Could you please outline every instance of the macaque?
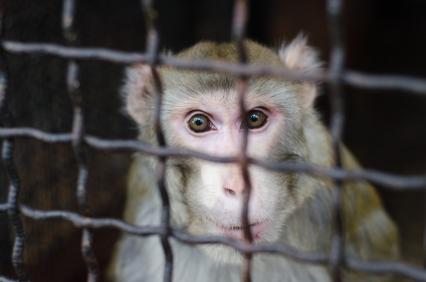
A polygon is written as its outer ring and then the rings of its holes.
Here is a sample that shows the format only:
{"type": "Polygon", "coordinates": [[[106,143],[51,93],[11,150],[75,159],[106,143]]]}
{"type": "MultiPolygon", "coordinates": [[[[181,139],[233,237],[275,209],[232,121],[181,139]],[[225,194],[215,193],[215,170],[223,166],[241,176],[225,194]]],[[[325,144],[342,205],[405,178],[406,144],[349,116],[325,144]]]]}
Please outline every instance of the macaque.
{"type": "MultiPolygon", "coordinates": [[[[316,83],[263,77],[249,79],[246,100],[247,113],[242,120],[239,108],[239,94],[235,88],[237,77],[227,74],[180,70],[170,67],[158,67],[164,88],[161,121],[168,146],[192,149],[217,156],[235,156],[240,150],[244,132],[243,126],[247,126],[249,131],[247,153],[250,157],[275,161],[296,160],[305,161],[327,167],[333,166],[334,158],[330,137],[313,106],[317,91],[316,83]]],[[[303,251],[330,252],[333,229],[333,215],[331,194],[334,188],[332,180],[303,174],[274,172],[250,164],[251,195],[248,218],[254,243],[285,243],[303,251]]],[[[221,164],[193,158],[169,158],[167,162],[166,183],[171,202],[172,224],[194,235],[220,235],[244,241],[241,217],[245,185],[239,165],[235,163],[221,164]]],[[[343,194],[343,210],[347,256],[368,260],[398,258],[398,235],[394,224],[385,212],[374,188],[365,182],[346,182],[343,194]]],[[[240,281],[241,265],[244,259],[235,249],[221,245],[186,245],[170,238],[174,256],[173,281],[240,281]]],[[[163,281],[164,255],[158,236],[143,238],[124,234],[116,246],[109,272],[112,281],[163,281]]],[[[139,153],[135,156],[129,176],[125,220],[138,225],[160,225],[161,202],[156,181],[157,158],[139,153]]],[[[123,89],[127,111],[139,127],[141,141],[157,144],[154,128],[155,94],[152,75],[148,65],[136,65],[128,68],[123,89]]],[[[299,282],[320,281],[331,281],[329,267],[298,262],[281,255],[257,254],[252,257],[252,281],[295,281],[299,282]]],[[[252,41],[244,41],[249,64],[273,65],[306,72],[317,71],[321,66],[315,50],[308,46],[304,37],[300,36],[276,52],[252,41]]],[[[183,59],[207,59],[237,62],[238,55],[234,43],[202,42],[176,55],[183,59]]],[[[369,276],[344,270],[344,281],[386,281],[390,277],[369,276]]],[[[359,169],[357,162],[342,145],[343,166],[347,169],[359,169]]]]}

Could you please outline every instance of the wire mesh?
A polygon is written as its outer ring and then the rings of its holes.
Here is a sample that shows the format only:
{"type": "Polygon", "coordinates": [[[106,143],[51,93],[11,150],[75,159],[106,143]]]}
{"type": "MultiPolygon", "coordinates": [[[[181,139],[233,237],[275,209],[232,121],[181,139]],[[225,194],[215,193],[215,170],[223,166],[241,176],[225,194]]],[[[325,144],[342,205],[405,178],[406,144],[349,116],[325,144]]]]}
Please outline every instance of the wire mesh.
{"type": "MultiPolygon", "coordinates": [[[[78,174],[76,194],[79,210],[82,214],[89,215],[90,211],[88,206],[86,193],[88,176],[87,159],[85,153],[83,139],[85,134],[84,121],[84,114],[82,106],[82,96],[79,90],[80,85],[79,78],[79,65],[73,60],[69,60],[67,67],[67,77],[66,81],[68,93],[73,104],[73,110],[74,114],[71,137],[71,142],[75,157],[78,163],[78,174]]],[[[87,228],[82,228],[81,249],[82,256],[86,264],[88,273],[87,278],[87,282],[94,282],[98,280],[99,266],[92,247],[93,241],[93,234],[91,230],[87,228]]],[[[72,0],[64,0],[63,4],[62,19],[62,24],[63,36],[69,45],[76,44],[78,39],[76,31],[74,29],[74,23],[76,8],[76,1],[72,0]]]]}
{"type": "Polygon", "coordinates": [[[1,62],[0,75],[0,105],[3,109],[0,132],[2,143],[2,158],[9,180],[8,201],[0,204],[0,212],[7,213],[14,231],[14,241],[12,260],[17,279],[0,276],[0,281],[28,281],[23,255],[25,236],[22,215],[37,220],[60,219],[68,221],[82,229],[81,252],[87,268],[87,281],[98,281],[99,268],[93,248],[93,229],[112,228],[138,236],[159,236],[165,256],[164,281],[173,281],[173,253],[170,244],[171,237],[185,244],[221,244],[232,247],[242,253],[245,259],[241,277],[242,281],[251,281],[251,260],[253,255],[260,253],[279,254],[304,263],[330,265],[333,281],[342,281],[342,270],[346,269],[373,274],[394,274],[420,281],[426,281],[426,271],[403,262],[383,261],[364,261],[346,256],[344,252],[344,230],[342,222],[342,185],[344,181],[367,181],[383,185],[384,189],[403,190],[426,190],[426,175],[404,176],[366,169],[347,171],[341,167],[340,146],[344,120],[343,98],[341,92],[342,85],[371,89],[396,89],[420,96],[426,96],[426,80],[411,77],[384,75],[373,75],[345,69],[345,52],[342,28],[342,0],[327,0],[327,15],[332,49],[330,68],[320,73],[310,74],[264,65],[247,65],[247,55],[243,43],[248,18],[249,6],[247,0],[235,0],[232,27],[232,34],[239,56],[237,64],[208,60],[185,60],[158,53],[160,37],[157,26],[157,14],[152,0],[141,0],[141,7],[145,16],[147,29],[146,53],[131,53],[99,48],[78,48],[78,33],[73,29],[77,0],[63,0],[62,27],[67,46],[43,43],[27,43],[8,41],[3,36],[4,9],[0,9],[1,42],[0,55],[1,62]],[[328,168],[310,163],[297,161],[278,162],[254,159],[246,155],[248,132],[246,128],[240,152],[236,156],[220,157],[180,148],[167,147],[160,120],[163,87],[157,66],[172,66],[178,69],[218,72],[236,75],[241,116],[246,114],[245,99],[248,78],[263,76],[278,77],[293,81],[325,81],[330,88],[330,101],[332,112],[330,128],[335,154],[335,167],[328,168]],[[301,173],[333,179],[335,184],[333,200],[335,229],[330,253],[303,252],[285,244],[254,244],[248,221],[248,212],[251,186],[248,170],[249,165],[259,166],[272,171],[301,173]],[[82,97],[79,91],[79,68],[77,60],[99,60],[121,64],[143,63],[149,65],[154,81],[156,96],[155,127],[158,144],[154,146],[137,140],[118,140],[104,139],[86,134],[82,97]],[[195,236],[173,227],[170,222],[170,204],[165,182],[166,164],[167,158],[180,158],[191,157],[219,163],[238,163],[245,183],[244,202],[241,217],[245,240],[241,241],[219,236],[195,236]],[[87,165],[86,147],[111,151],[136,151],[158,157],[157,185],[162,201],[162,216],[160,226],[137,226],[112,218],[91,218],[86,194],[89,171],[87,165]],[[7,69],[6,52],[17,54],[40,54],[58,57],[68,61],[67,89],[73,103],[74,117],[72,130],[68,133],[51,133],[32,128],[13,127],[13,120],[7,117],[7,105],[2,105],[7,94],[7,69]],[[78,176],[76,195],[80,213],[58,210],[39,210],[19,203],[20,179],[13,158],[13,141],[19,138],[30,138],[53,144],[65,143],[72,145],[78,165],[78,176]]]}

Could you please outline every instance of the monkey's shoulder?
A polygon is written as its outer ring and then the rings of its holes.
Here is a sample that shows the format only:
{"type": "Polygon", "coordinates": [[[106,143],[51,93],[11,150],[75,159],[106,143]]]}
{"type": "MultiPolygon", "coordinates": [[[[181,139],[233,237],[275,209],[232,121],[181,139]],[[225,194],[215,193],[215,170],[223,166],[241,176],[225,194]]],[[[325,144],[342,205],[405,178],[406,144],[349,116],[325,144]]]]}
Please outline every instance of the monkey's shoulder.
{"type": "Polygon", "coordinates": [[[148,158],[143,157],[139,154],[135,154],[128,174],[127,183],[127,195],[125,212],[124,217],[128,223],[147,223],[145,222],[140,222],[139,216],[140,218],[144,214],[149,214],[161,207],[161,203],[155,194],[153,187],[157,187],[155,180],[152,160],[148,158]]]}

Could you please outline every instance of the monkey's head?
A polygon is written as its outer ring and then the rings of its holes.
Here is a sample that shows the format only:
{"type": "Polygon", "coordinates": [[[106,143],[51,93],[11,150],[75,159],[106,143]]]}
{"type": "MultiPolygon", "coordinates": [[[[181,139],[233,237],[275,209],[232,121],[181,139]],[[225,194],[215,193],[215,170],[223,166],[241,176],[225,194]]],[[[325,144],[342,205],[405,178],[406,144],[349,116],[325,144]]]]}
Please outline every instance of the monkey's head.
{"type": "MultiPolygon", "coordinates": [[[[316,88],[314,84],[303,82],[291,82],[279,79],[265,78],[250,79],[246,97],[246,107],[248,113],[242,122],[239,110],[239,100],[234,76],[224,74],[179,70],[169,67],[161,67],[159,71],[163,85],[163,100],[161,118],[167,146],[184,147],[218,156],[234,156],[240,151],[243,134],[242,124],[247,124],[249,132],[247,153],[252,157],[271,160],[306,159],[310,158],[305,139],[306,135],[305,128],[311,121],[315,114],[312,105],[316,95],[316,88]]],[[[239,239],[243,238],[241,224],[242,194],[245,187],[240,168],[237,164],[220,164],[191,158],[168,160],[167,182],[172,204],[172,215],[175,222],[194,234],[209,234],[224,235],[239,239]]],[[[285,220],[307,198],[313,194],[312,185],[308,185],[309,178],[291,174],[272,172],[252,165],[249,169],[252,191],[249,206],[249,220],[253,236],[255,241],[277,241],[285,224],[285,220]]],[[[148,66],[137,65],[128,69],[124,89],[127,111],[139,126],[142,140],[156,144],[154,130],[155,94],[152,75],[148,66]]],[[[249,64],[273,65],[309,72],[319,68],[316,52],[307,46],[304,37],[298,37],[287,46],[283,45],[277,53],[249,40],[244,43],[248,52],[249,64]]],[[[237,51],[233,44],[218,44],[204,41],[182,52],[176,56],[186,59],[210,59],[237,62],[237,51]]],[[[223,247],[215,247],[213,254],[223,261],[223,247]]]]}

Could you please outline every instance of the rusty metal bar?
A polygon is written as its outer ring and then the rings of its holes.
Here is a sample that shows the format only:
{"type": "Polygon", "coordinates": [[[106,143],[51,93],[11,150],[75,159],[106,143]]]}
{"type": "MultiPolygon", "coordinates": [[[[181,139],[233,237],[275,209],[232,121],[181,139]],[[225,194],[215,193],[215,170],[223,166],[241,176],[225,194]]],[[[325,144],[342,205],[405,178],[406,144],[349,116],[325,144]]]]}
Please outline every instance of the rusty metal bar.
{"type": "MultiPolygon", "coordinates": [[[[292,81],[323,81],[327,82],[331,79],[328,72],[322,73],[304,73],[300,71],[265,65],[252,65],[244,66],[237,64],[204,59],[190,60],[181,59],[165,55],[159,54],[158,61],[158,65],[171,66],[180,69],[221,72],[237,75],[249,75],[253,77],[267,76],[281,78],[292,81]]],[[[147,63],[147,55],[142,53],[118,51],[110,49],[100,48],[67,47],[61,45],[45,43],[26,43],[14,41],[3,41],[2,45],[5,50],[12,53],[23,54],[40,54],[56,56],[66,59],[91,60],[98,60],[121,64],[126,64],[147,63]]],[[[348,85],[359,88],[378,90],[383,90],[390,89],[403,91],[422,96],[426,96],[426,78],[418,78],[401,75],[379,74],[366,73],[349,70],[342,71],[342,80],[348,85]]]]}
{"type": "MultiPolygon", "coordinates": [[[[412,176],[405,176],[378,171],[370,169],[362,169],[355,171],[348,171],[341,169],[329,168],[303,161],[294,161],[278,162],[254,159],[249,157],[249,163],[274,171],[304,173],[319,177],[331,177],[329,178],[351,181],[367,181],[384,186],[383,189],[408,191],[409,190],[415,191],[426,190],[426,178],[424,175],[412,176]]],[[[137,151],[151,155],[158,156],[167,156],[175,158],[180,158],[191,157],[201,159],[212,162],[225,163],[234,163],[238,161],[238,156],[220,157],[182,148],[165,147],[163,148],[150,145],[141,141],[133,140],[122,140],[118,139],[114,140],[104,139],[86,134],[84,137],[86,144],[98,150],[119,151],[137,151]]],[[[70,133],[48,133],[32,128],[0,128],[0,137],[5,138],[33,138],[48,143],[70,143],[72,139],[70,133]]]]}
{"type": "Polygon", "coordinates": [[[15,236],[12,254],[12,264],[19,281],[27,281],[27,275],[24,264],[23,253],[24,253],[25,237],[24,228],[19,208],[19,196],[21,189],[19,177],[13,158],[14,143],[11,140],[5,139],[2,146],[2,160],[9,178],[8,208],[8,213],[11,226],[13,225],[15,236]]]}
{"type": "Polygon", "coordinates": [[[357,71],[347,70],[343,70],[342,78],[344,82],[348,85],[355,87],[373,90],[394,90],[405,91],[419,95],[426,96],[426,80],[408,76],[387,74],[378,74],[364,73],[357,71]]]}
{"type": "MultiPolygon", "coordinates": [[[[71,60],[68,64],[67,69],[67,77],[66,81],[68,93],[73,103],[74,112],[73,115],[73,121],[71,137],[71,141],[75,157],[78,163],[78,174],[76,194],[80,213],[89,216],[90,212],[87,201],[87,190],[88,170],[86,157],[84,149],[84,136],[85,132],[84,119],[84,114],[82,104],[83,97],[80,91],[79,70],[79,66],[75,61],[71,60]]],[[[87,228],[83,228],[81,240],[81,254],[86,264],[87,272],[87,282],[98,282],[99,270],[98,263],[93,250],[93,232],[87,228]]],[[[63,35],[69,45],[73,45],[77,43],[78,37],[77,33],[74,29],[74,22],[76,11],[76,0],[63,0],[62,23],[63,35]]]]}
{"type": "MultiPolygon", "coordinates": [[[[423,195],[424,199],[423,197],[424,206],[423,204],[424,211],[423,209],[423,215],[425,216],[425,220],[423,228],[423,259],[423,269],[426,269],[426,204],[426,192],[424,192],[423,195]]],[[[426,161],[425,163],[425,176],[426,174],[426,161]]],[[[425,187],[426,189],[426,185],[425,183],[425,187]]]]}
{"type": "MultiPolygon", "coordinates": [[[[67,80],[68,91],[73,101],[74,109],[73,129],[71,133],[54,134],[31,128],[0,128],[0,138],[4,139],[2,157],[10,182],[8,202],[0,204],[0,212],[8,212],[15,231],[15,242],[12,257],[12,262],[19,281],[26,281],[26,274],[23,265],[23,252],[24,234],[20,214],[38,220],[58,218],[72,222],[77,227],[82,228],[82,254],[88,270],[88,281],[97,281],[98,267],[93,251],[91,229],[112,227],[139,236],[160,236],[165,256],[164,281],[173,281],[173,255],[169,240],[172,237],[181,242],[189,244],[222,244],[232,247],[245,256],[246,262],[242,270],[242,281],[250,281],[250,264],[253,253],[279,254],[301,262],[331,266],[334,281],[342,281],[342,268],[378,275],[391,273],[426,282],[426,271],[403,263],[387,261],[364,261],[346,256],[344,252],[344,232],[342,216],[342,181],[361,181],[365,180],[384,185],[387,189],[402,190],[426,190],[426,176],[400,176],[372,170],[346,171],[341,167],[340,146],[344,120],[343,100],[341,88],[343,84],[361,88],[402,90],[426,97],[426,79],[391,75],[373,75],[343,69],[345,60],[341,22],[343,0],[327,0],[327,11],[332,47],[330,71],[314,74],[310,74],[269,66],[248,65],[244,41],[248,12],[247,0],[235,0],[232,33],[239,56],[237,64],[207,60],[184,60],[159,54],[159,36],[156,21],[157,16],[152,0],[141,0],[148,30],[146,53],[131,53],[99,48],[82,48],[40,43],[25,43],[2,40],[0,53],[3,58],[5,50],[14,53],[52,55],[71,60],[68,67],[67,80]],[[237,90],[240,96],[239,105],[243,123],[246,115],[244,96],[247,89],[247,77],[271,76],[294,81],[324,81],[329,83],[332,113],[331,122],[331,132],[335,154],[335,167],[327,168],[305,162],[301,159],[278,162],[253,159],[247,156],[248,131],[246,125],[240,151],[237,156],[217,157],[189,150],[167,147],[160,120],[162,99],[162,83],[156,67],[161,65],[170,66],[182,69],[213,71],[231,74],[237,76],[237,90]],[[319,177],[329,177],[335,181],[336,187],[333,194],[335,231],[330,254],[306,253],[283,244],[252,244],[252,235],[249,227],[248,214],[251,185],[248,169],[249,165],[261,166],[269,170],[309,174],[319,177]],[[158,146],[152,146],[136,140],[108,140],[86,135],[84,129],[84,115],[79,87],[77,60],[103,60],[120,64],[143,63],[150,65],[156,95],[155,124],[158,146]],[[170,157],[194,157],[214,162],[239,164],[245,184],[242,220],[245,242],[219,236],[195,236],[170,226],[170,203],[165,182],[166,160],[170,157]],[[96,219],[89,216],[86,191],[88,171],[84,150],[86,146],[104,150],[130,150],[157,156],[159,160],[157,170],[157,182],[162,201],[162,220],[160,226],[135,226],[120,220],[106,218],[96,219]],[[49,143],[71,143],[79,166],[79,174],[77,184],[77,196],[80,214],[66,211],[43,211],[20,205],[19,200],[20,185],[13,158],[13,138],[30,138],[49,143]]],[[[75,0],[64,0],[62,20],[63,34],[68,44],[75,45],[78,38],[73,28],[76,5],[75,0]]],[[[0,108],[5,100],[7,70],[0,70],[0,108]]],[[[0,281],[16,281],[0,276],[0,281]]],[[[3,13],[0,22],[2,28],[3,13]]]]}
{"type": "Polygon", "coordinates": [[[20,282],[17,280],[15,280],[0,276],[0,282],[20,282]]]}
{"type": "MultiPolygon", "coordinates": [[[[71,47],[54,44],[36,43],[25,43],[13,41],[6,41],[2,43],[6,50],[12,53],[21,54],[38,54],[55,56],[67,59],[90,60],[98,60],[120,64],[136,64],[140,63],[147,64],[149,59],[147,53],[141,53],[118,51],[110,49],[98,48],[71,47]]],[[[175,57],[162,54],[158,54],[158,60],[157,65],[174,67],[178,69],[184,69],[202,71],[211,71],[227,73],[237,75],[249,75],[255,77],[261,76],[282,77],[288,80],[307,80],[311,81],[326,80],[326,74],[307,74],[300,71],[289,70],[285,68],[276,67],[265,65],[243,65],[206,59],[192,59],[194,60],[180,59],[175,57]]]]}
{"type": "MultiPolygon", "coordinates": [[[[341,149],[342,143],[342,136],[345,117],[344,116],[344,105],[342,93],[343,80],[342,76],[345,62],[345,50],[343,40],[342,18],[343,0],[327,0],[326,5],[329,34],[332,48],[330,65],[329,98],[331,106],[331,113],[330,130],[332,139],[335,163],[335,168],[342,168],[342,162],[341,149]]],[[[330,258],[330,264],[333,282],[339,282],[343,281],[343,273],[342,269],[345,265],[346,256],[345,255],[345,237],[343,213],[343,181],[338,179],[334,180],[335,186],[332,193],[333,209],[334,232],[331,245],[330,258]]]]}
{"type": "MultiPolygon", "coordinates": [[[[166,147],[166,143],[161,123],[161,115],[163,88],[160,75],[156,68],[159,63],[159,47],[160,39],[157,24],[157,13],[154,7],[153,0],[141,0],[143,13],[145,18],[145,22],[147,29],[146,48],[147,62],[150,67],[153,83],[155,95],[155,107],[154,126],[157,140],[159,147],[166,147]]],[[[170,215],[171,209],[169,196],[167,190],[165,178],[166,174],[166,168],[167,156],[159,156],[156,169],[157,171],[157,184],[162,202],[162,212],[161,217],[162,231],[160,235],[161,244],[163,249],[165,260],[163,282],[171,282],[173,278],[173,253],[169,239],[171,230],[170,221],[170,215]]]]}
{"type": "MultiPolygon", "coordinates": [[[[241,147],[238,156],[238,164],[239,164],[244,184],[243,195],[243,203],[241,213],[241,222],[245,241],[249,244],[253,244],[253,236],[251,232],[249,218],[249,204],[252,187],[248,168],[249,164],[247,153],[248,140],[249,136],[249,130],[246,119],[247,113],[245,99],[248,88],[248,76],[244,75],[241,75],[236,78],[236,90],[239,96],[239,104],[240,118],[242,122],[243,130],[243,137],[241,141],[241,147]]],[[[232,35],[238,55],[238,63],[243,66],[248,64],[247,50],[244,45],[244,40],[248,18],[248,4],[246,0],[235,0],[232,23],[232,35]]],[[[252,253],[245,253],[244,258],[244,263],[242,269],[241,281],[246,282],[251,282],[251,275],[252,253]]]]}
{"type": "Polygon", "coordinates": [[[346,266],[347,268],[355,271],[367,273],[375,275],[385,275],[394,274],[399,276],[408,278],[412,279],[416,281],[425,281],[426,277],[425,274],[425,270],[421,269],[422,268],[413,267],[405,263],[398,262],[392,261],[364,261],[357,259],[346,257],[346,266]]]}
{"type": "MultiPolygon", "coordinates": [[[[18,281],[28,281],[28,276],[26,272],[24,261],[24,255],[25,237],[24,228],[19,207],[20,203],[19,195],[20,197],[21,188],[20,181],[14,160],[14,141],[7,138],[2,138],[2,146],[1,157],[9,182],[7,202],[8,203],[2,204],[2,211],[6,211],[8,214],[10,225],[13,229],[14,233],[14,240],[11,258],[12,264],[18,281]]],[[[7,103],[7,96],[8,76],[8,65],[4,48],[0,48],[0,113],[1,115],[0,126],[11,126],[13,125],[7,103]]],[[[4,41],[5,33],[5,28],[4,23],[5,17],[6,3],[4,0],[0,2],[0,39],[4,41]]],[[[7,281],[11,281],[6,278],[1,278],[7,281]]]]}
{"type": "MultiPolygon", "coordinates": [[[[288,245],[283,244],[265,243],[254,245],[230,238],[219,236],[195,236],[176,228],[171,227],[171,231],[170,236],[184,243],[191,244],[222,244],[234,248],[242,253],[265,253],[282,255],[294,260],[307,263],[325,265],[329,265],[329,255],[313,252],[304,252],[288,245]]],[[[47,211],[40,210],[21,205],[21,211],[25,216],[37,220],[60,219],[66,220],[72,223],[79,228],[85,227],[98,229],[103,228],[116,228],[127,233],[140,236],[148,236],[161,235],[163,231],[163,226],[138,226],[126,223],[124,221],[111,218],[95,218],[85,217],[77,213],[62,210],[58,211],[53,210],[47,211]]],[[[420,281],[426,281],[426,271],[420,268],[409,265],[405,263],[384,261],[363,261],[358,259],[347,257],[347,268],[362,272],[369,272],[378,275],[384,275],[390,273],[420,281]]]]}
{"type": "MultiPolygon", "coordinates": [[[[423,262],[423,268],[426,269],[426,206],[424,203],[424,207],[423,213],[425,216],[425,220],[423,228],[423,262]]],[[[424,196],[423,200],[426,204],[426,190],[423,194],[424,196]]],[[[425,187],[426,189],[426,185],[425,183],[425,187]]]]}

